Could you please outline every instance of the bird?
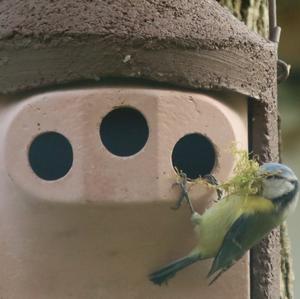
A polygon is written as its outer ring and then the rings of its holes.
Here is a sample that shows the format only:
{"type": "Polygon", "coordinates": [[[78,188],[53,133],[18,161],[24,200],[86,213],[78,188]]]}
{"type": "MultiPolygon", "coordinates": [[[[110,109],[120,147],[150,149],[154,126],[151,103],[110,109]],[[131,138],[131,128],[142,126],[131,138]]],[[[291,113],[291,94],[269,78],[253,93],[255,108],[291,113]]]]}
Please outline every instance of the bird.
{"type": "Polygon", "coordinates": [[[195,211],[189,199],[186,187],[186,176],[183,176],[183,181],[180,183],[182,191],[181,197],[176,207],[178,209],[184,197],[188,202],[192,214],[191,219],[197,239],[197,245],[189,254],[153,272],[149,275],[149,279],[156,285],[166,284],[179,271],[198,261],[206,259],[213,258],[212,266],[206,278],[211,279],[209,286],[217,279],[237,261],[250,249],[258,243],[266,234],[286,220],[288,214],[295,209],[298,199],[299,182],[294,172],[286,165],[279,163],[269,162],[261,165],[258,169],[258,174],[261,178],[261,188],[258,188],[256,194],[249,194],[245,195],[237,193],[226,195],[201,215],[195,211]]]}

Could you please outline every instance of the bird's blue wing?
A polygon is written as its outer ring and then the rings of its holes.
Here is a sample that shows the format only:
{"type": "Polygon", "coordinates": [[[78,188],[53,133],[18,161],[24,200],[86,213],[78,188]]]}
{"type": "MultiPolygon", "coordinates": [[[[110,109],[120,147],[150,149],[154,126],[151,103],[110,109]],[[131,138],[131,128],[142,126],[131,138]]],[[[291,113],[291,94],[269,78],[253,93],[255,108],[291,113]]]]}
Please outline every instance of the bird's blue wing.
{"type": "Polygon", "coordinates": [[[275,225],[271,218],[269,214],[263,213],[258,213],[254,214],[248,214],[240,216],[233,224],[225,236],[222,244],[214,260],[208,276],[209,277],[218,272],[220,273],[216,277],[211,283],[222,273],[232,266],[235,262],[241,258],[246,252],[248,250],[261,240],[263,236],[273,229],[275,225]]]}

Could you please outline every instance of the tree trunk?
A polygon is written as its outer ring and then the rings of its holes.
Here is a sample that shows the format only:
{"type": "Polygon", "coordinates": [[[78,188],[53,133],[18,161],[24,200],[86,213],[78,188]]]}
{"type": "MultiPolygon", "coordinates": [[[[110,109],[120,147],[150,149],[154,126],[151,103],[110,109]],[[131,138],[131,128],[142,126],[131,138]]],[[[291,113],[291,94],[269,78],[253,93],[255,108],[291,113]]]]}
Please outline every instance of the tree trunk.
{"type": "MultiPolygon", "coordinates": [[[[273,292],[266,290],[256,290],[255,287],[256,282],[260,279],[264,279],[266,277],[260,277],[260,274],[263,270],[264,264],[260,264],[262,269],[254,269],[257,265],[261,254],[265,252],[265,248],[268,247],[274,246],[274,241],[276,238],[276,234],[280,241],[278,245],[280,254],[278,254],[281,262],[279,273],[273,273],[274,278],[280,276],[280,299],[293,299],[293,276],[289,240],[287,234],[287,228],[285,223],[279,230],[273,232],[271,236],[267,237],[257,246],[252,250],[251,259],[251,282],[252,298],[257,299],[270,298],[269,294],[273,292]]],[[[268,5],[267,0],[217,0],[221,4],[228,7],[237,18],[241,20],[250,28],[256,32],[267,38],[269,30],[268,5]]],[[[273,264],[277,260],[271,257],[270,257],[273,264]]],[[[276,271],[277,268],[275,264],[272,271],[276,271]]]]}
{"type": "Polygon", "coordinates": [[[268,7],[267,0],[216,0],[223,5],[227,6],[237,18],[245,22],[249,28],[259,33],[265,37],[267,37],[268,33],[268,7]]]}

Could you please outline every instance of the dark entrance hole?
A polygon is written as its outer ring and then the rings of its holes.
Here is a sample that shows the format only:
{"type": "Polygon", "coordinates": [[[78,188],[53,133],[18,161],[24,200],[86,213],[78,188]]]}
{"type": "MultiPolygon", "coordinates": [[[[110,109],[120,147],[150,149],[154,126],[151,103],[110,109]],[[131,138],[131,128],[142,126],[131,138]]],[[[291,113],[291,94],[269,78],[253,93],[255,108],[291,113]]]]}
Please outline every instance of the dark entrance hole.
{"type": "Polygon", "coordinates": [[[37,176],[45,180],[56,180],[66,175],[72,166],[73,160],[73,152],[72,147],[70,143],[66,137],[59,133],[55,132],[46,132],[36,137],[31,144],[29,150],[29,162],[32,169],[37,176]]]}
{"type": "Polygon", "coordinates": [[[149,129],[146,121],[143,115],[137,110],[133,108],[127,107],[121,107],[114,110],[108,113],[103,119],[100,128],[100,137],[102,142],[109,152],[115,155],[124,157],[133,155],[140,151],[143,148],[147,141],[149,136],[149,129]]]}
{"type": "Polygon", "coordinates": [[[191,179],[195,179],[206,174],[211,173],[216,161],[216,156],[215,151],[213,145],[210,140],[203,135],[196,133],[186,135],[179,140],[176,144],[173,150],[172,155],[172,159],[173,167],[184,172],[191,179]]]}

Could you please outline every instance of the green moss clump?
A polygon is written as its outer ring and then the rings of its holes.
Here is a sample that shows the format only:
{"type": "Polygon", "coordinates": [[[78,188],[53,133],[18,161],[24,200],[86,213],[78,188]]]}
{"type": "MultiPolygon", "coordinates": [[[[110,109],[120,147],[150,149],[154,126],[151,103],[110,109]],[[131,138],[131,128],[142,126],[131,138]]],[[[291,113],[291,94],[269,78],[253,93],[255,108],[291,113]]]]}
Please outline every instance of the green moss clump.
{"type": "Polygon", "coordinates": [[[226,181],[222,182],[217,185],[214,185],[208,181],[206,177],[200,177],[195,180],[190,180],[185,173],[180,170],[176,169],[177,177],[177,184],[181,185],[187,183],[185,182],[190,182],[191,185],[198,184],[202,184],[215,189],[220,190],[224,197],[225,196],[235,194],[246,196],[260,194],[262,189],[263,179],[270,174],[263,174],[259,171],[260,167],[259,163],[255,159],[249,159],[247,150],[240,150],[234,145],[232,148],[232,153],[235,159],[235,166],[233,172],[233,176],[226,181]]]}
{"type": "Polygon", "coordinates": [[[262,184],[263,176],[259,172],[259,166],[258,162],[253,159],[249,159],[247,151],[243,150],[238,150],[237,148],[233,148],[233,154],[235,157],[236,163],[234,169],[234,176],[227,181],[217,187],[224,191],[224,193],[228,195],[231,194],[241,194],[245,196],[250,195],[258,194],[262,188],[262,184]]]}
{"type": "Polygon", "coordinates": [[[233,146],[232,151],[235,158],[234,176],[216,186],[210,184],[205,181],[205,178],[198,178],[197,182],[211,186],[212,188],[216,188],[222,191],[224,195],[236,194],[240,194],[244,196],[253,195],[257,194],[261,191],[262,187],[262,181],[264,176],[259,173],[259,166],[258,162],[253,159],[249,159],[247,150],[240,150],[233,146]]]}

